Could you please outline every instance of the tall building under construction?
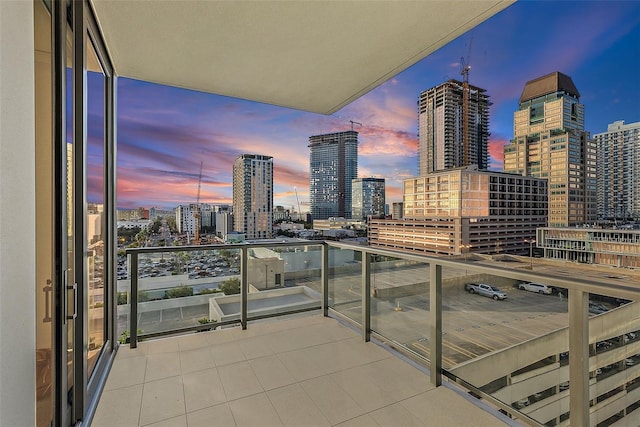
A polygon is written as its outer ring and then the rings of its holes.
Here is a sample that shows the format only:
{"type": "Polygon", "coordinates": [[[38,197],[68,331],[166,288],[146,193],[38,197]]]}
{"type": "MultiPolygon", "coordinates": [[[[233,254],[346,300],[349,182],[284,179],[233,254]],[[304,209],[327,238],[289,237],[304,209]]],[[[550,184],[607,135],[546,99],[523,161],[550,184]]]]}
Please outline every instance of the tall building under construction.
{"type": "Polygon", "coordinates": [[[477,165],[479,170],[487,169],[488,164],[489,110],[490,102],[486,90],[466,83],[452,79],[435,87],[424,91],[420,94],[418,102],[419,112],[419,175],[423,176],[431,172],[472,165],[477,165]]]}

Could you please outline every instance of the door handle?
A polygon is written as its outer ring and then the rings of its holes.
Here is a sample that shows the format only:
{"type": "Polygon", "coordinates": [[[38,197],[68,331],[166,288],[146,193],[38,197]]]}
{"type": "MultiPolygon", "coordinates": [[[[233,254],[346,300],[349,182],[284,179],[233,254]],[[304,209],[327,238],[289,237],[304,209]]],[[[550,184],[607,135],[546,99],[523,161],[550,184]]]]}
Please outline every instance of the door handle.
{"type": "Polygon", "coordinates": [[[77,317],[78,294],[77,287],[77,283],[73,283],[73,285],[69,285],[67,286],[67,290],[73,290],[74,297],[73,300],[73,314],[71,315],[70,316],[67,312],[67,319],[70,320],[75,320],[77,317]]]}
{"type": "Polygon", "coordinates": [[[51,278],[46,280],[47,286],[43,287],[43,291],[45,294],[45,316],[42,321],[46,323],[48,322],[52,322],[51,311],[51,294],[53,290],[52,282],[51,278]]]}

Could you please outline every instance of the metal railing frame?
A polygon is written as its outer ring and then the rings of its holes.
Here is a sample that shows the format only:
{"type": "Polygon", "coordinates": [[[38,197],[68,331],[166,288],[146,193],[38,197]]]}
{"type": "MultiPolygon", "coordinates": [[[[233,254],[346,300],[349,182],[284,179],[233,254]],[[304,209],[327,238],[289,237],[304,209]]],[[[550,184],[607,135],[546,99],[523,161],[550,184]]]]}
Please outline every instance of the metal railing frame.
{"type": "MultiPolygon", "coordinates": [[[[242,329],[247,329],[249,320],[280,316],[293,313],[318,309],[313,308],[259,316],[249,319],[247,310],[248,294],[248,249],[255,248],[321,246],[321,311],[323,316],[333,315],[361,329],[363,341],[369,341],[372,334],[377,337],[385,338],[371,329],[371,293],[372,255],[386,256],[428,264],[430,268],[430,304],[429,308],[430,324],[430,359],[404,349],[413,358],[429,364],[430,380],[434,386],[441,386],[443,375],[479,395],[505,411],[517,414],[517,418],[530,425],[539,426],[537,421],[517,411],[442,368],[442,268],[462,268],[476,274],[490,274],[521,281],[542,282],[548,285],[568,289],[570,302],[568,306],[570,347],[569,360],[570,382],[575,390],[570,393],[570,424],[575,425],[587,425],[589,421],[589,359],[588,302],[590,293],[630,300],[640,300],[640,289],[632,286],[615,284],[605,284],[587,277],[576,278],[539,272],[526,271],[498,266],[480,265],[423,255],[344,243],[343,242],[313,241],[254,243],[143,248],[131,248],[126,250],[131,265],[130,316],[130,347],[135,348],[139,339],[137,329],[138,255],[179,251],[186,252],[227,249],[237,249],[241,250],[241,313],[239,322],[242,329]],[[330,307],[329,290],[329,248],[349,250],[362,253],[362,273],[361,294],[362,310],[361,323],[347,317],[330,307]]],[[[201,325],[182,329],[142,335],[142,337],[154,337],[182,332],[209,329],[212,325],[201,325]]],[[[236,321],[216,323],[215,327],[239,323],[236,321]]]]}

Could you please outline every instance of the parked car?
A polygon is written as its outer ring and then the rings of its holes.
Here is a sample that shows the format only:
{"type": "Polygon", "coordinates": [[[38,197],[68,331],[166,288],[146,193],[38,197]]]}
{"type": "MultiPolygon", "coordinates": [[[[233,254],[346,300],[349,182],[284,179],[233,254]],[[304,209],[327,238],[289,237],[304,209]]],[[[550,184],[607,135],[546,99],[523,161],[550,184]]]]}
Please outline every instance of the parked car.
{"type": "Polygon", "coordinates": [[[589,301],[589,312],[592,314],[601,314],[607,312],[609,309],[605,306],[602,304],[591,301],[589,301]]]}
{"type": "Polygon", "coordinates": [[[471,283],[465,285],[465,290],[472,294],[476,293],[480,295],[495,299],[496,300],[503,300],[507,298],[507,294],[496,287],[486,284],[481,284],[471,283]]]}
{"type": "Polygon", "coordinates": [[[519,289],[537,293],[542,294],[551,295],[552,291],[551,287],[548,286],[543,284],[533,283],[520,283],[518,286],[519,289]]]}
{"type": "Polygon", "coordinates": [[[524,398],[519,400],[514,403],[513,406],[517,409],[521,409],[527,406],[529,406],[530,402],[527,396],[524,398]]]}

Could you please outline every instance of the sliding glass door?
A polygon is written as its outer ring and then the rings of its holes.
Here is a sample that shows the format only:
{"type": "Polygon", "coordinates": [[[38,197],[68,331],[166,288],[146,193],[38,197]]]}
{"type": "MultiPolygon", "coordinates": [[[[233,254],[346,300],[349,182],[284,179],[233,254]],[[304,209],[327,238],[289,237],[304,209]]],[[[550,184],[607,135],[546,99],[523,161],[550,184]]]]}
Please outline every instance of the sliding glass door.
{"type": "Polygon", "coordinates": [[[114,78],[112,68],[89,4],[85,0],[45,2],[34,0],[34,23],[36,75],[36,167],[37,247],[36,261],[38,278],[37,321],[37,427],[68,426],[87,419],[95,407],[95,399],[103,384],[114,353],[115,269],[115,219],[114,78]]]}

